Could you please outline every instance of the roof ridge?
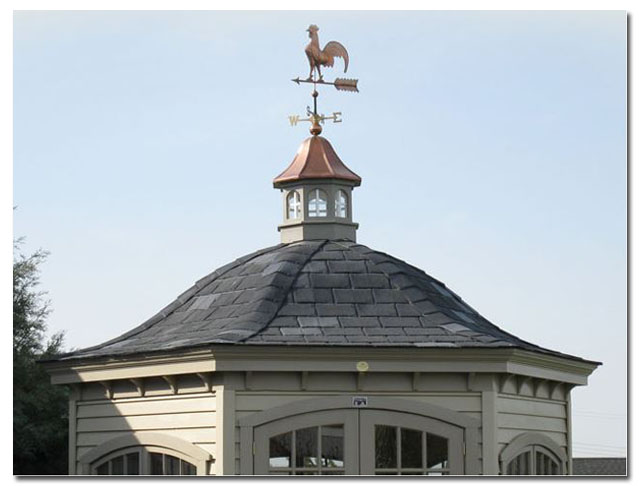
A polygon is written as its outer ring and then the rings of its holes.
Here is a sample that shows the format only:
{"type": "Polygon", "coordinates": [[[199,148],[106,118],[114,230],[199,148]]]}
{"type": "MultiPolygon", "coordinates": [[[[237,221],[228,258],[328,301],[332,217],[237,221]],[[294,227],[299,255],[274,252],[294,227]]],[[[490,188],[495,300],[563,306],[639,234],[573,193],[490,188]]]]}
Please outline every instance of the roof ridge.
{"type": "Polygon", "coordinates": [[[300,266],[297,272],[291,280],[291,282],[285,292],[283,292],[283,296],[277,307],[262,328],[252,334],[245,337],[237,341],[237,343],[242,343],[251,338],[259,334],[269,326],[277,315],[280,310],[284,305],[290,292],[306,264],[327,244],[329,240],[323,240],[316,249],[311,252],[300,266]]]}

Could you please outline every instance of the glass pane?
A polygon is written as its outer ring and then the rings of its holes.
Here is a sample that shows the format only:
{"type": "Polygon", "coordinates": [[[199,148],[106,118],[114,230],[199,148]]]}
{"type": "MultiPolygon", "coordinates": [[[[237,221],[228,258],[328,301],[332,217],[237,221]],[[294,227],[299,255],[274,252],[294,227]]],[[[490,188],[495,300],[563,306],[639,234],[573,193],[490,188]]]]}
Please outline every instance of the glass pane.
{"type": "Polygon", "coordinates": [[[312,427],[310,428],[300,429],[295,431],[296,439],[296,467],[313,467],[318,465],[318,453],[317,449],[318,441],[318,427],[312,427]]]}
{"type": "Polygon", "coordinates": [[[531,455],[530,451],[520,455],[519,463],[519,467],[521,471],[520,474],[523,475],[530,475],[531,473],[531,469],[530,465],[531,463],[531,455]]]}
{"type": "Polygon", "coordinates": [[[131,453],[126,455],[126,459],[127,467],[126,471],[127,475],[140,475],[139,468],[139,453],[131,453]]]}
{"type": "Polygon", "coordinates": [[[448,468],[448,439],[435,435],[427,433],[426,435],[427,459],[427,468],[448,468]]]}
{"type": "Polygon", "coordinates": [[[189,463],[185,461],[181,461],[181,474],[184,475],[196,475],[196,467],[192,464],[189,463]]]}
{"type": "Polygon", "coordinates": [[[288,433],[278,435],[270,438],[269,445],[270,452],[269,457],[269,463],[270,467],[291,467],[291,432],[286,432],[288,433]]]}
{"type": "Polygon", "coordinates": [[[180,459],[169,455],[165,455],[165,475],[180,475],[180,459]]]}
{"type": "Polygon", "coordinates": [[[401,431],[401,468],[423,468],[422,459],[423,456],[422,451],[422,432],[418,430],[408,429],[403,428],[401,431]]]}
{"type": "Polygon", "coordinates": [[[109,466],[108,462],[103,463],[103,464],[96,468],[96,474],[99,475],[108,475],[109,473],[109,466]]]}
{"type": "Polygon", "coordinates": [[[531,474],[530,469],[530,452],[526,452],[519,455],[510,462],[507,469],[507,474],[512,475],[527,475],[531,474]]]}
{"type": "Polygon", "coordinates": [[[163,475],[163,455],[159,453],[150,453],[151,464],[150,471],[150,475],[163,475]]]}
{"type": "Polygon", "coordinates": [[[393,468],[397,467],[397,451],[396,428],[394,427],[382,425],[375,425],[375,468],[393,468]]]}
{"type": "Polygon", "coordinates": [[[289,195],[287,199],[288,213],[288,219],[295,219],[299,217],[299,196],[297,192],[294,192],[289,195]]]}
{"type": "Polygon", "coordinates": [[[320,196],[318,203],[318,216],[323,217],[327,216],[327,204],[326,197],[321,191],[320,196]]]}
{"type": "Polygon", "coordinates": [[[335,202],[335,214],[337,217],[344,218],[346,217],[346,194],[342,191],[338,191],[335,202]]]}
{"type": "Polygon", "coordinates": [[[545,471],[545,460],[544,462],[545,456],[541,452],[537,452],[536,455],[536,474],[538,475],[542,475],[547,474],[545,471]]]}
{"type": "Polygon", "coordinates": [[[119,456],[111,460],[111,475],[124,475],[124,456],[119,456]]]}
{"type": "Polygon", "coordinates": [[[322,442],[321,443],[321,467],[344,467],[344,431],[342,425],[332,425],[330,426],[322,426],[321,429],[322,442]]]}

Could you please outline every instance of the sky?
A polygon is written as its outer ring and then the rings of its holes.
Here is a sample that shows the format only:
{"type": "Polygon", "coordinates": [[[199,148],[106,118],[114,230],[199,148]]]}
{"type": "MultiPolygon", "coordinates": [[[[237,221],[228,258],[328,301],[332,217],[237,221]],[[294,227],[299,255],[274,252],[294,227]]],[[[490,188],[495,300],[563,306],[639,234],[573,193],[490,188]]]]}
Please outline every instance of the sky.
{"type": "Polygon", "coordinates": [[[24,254],[42,247],[51,253],[42,270],[42,286],[51,301],[50,332],[65,330],[68,348],[87,347],[117,336],[146,320],[201,277],[244,254],[278,243],[282,201],[271,180],[288,165],[308,132],[304,123],[290,128],[287,115],[305,113],[311,89],[289,80],[309,73],[304,51],[308,24],[318,24],[321,44],[338,39],[350,53],[349,72],[343,74],[341,61],[324,76],[359,78],[360,94],[323,89],[318,100],[321,113],[343,112],[343,123],[325,125],[324,132],[343,161],[364,180],[353,196],[354,220],[360,223],[357,241],[416,265],[447,285],[493,323],[530,342],[604,364],[591,375],[589,386],[573,389],[573,456],[626,456],[627,352],[627,19],[624,11],[506,12],[405,12],[23,11],[14,13],[14,117],[13,216],[14,236],[25,236],[24,254]]]}

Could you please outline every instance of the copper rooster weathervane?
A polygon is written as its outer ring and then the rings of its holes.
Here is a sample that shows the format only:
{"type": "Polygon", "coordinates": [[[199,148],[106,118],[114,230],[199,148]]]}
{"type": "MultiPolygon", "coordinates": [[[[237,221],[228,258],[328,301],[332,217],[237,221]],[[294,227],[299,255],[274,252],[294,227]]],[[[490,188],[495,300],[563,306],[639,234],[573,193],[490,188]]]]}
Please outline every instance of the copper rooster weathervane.
{"type": "Polygon", "coordinates": [[[327,120],[331,120],[335,123],[341,122],[341,112],[334,112],[331,116],[319,115],[317,109],[318,85],[333,85],[337,90],[358,92],[357,79],[336,78],[333,82],[324,81],[321,71],[321,67],[333,67],[335,57],[343,58],[344,64],[344,73],[348,70],[349,58],[346,48],[337,41],[329,41],[322,50],[320,46],[318,32],[319,28],[315,25],[310,25],[307,31],[311,40],[305,49],[310,67],[309,77],[305,79],[296,78],[291,80],[297,84],[304,83],[310,83],[314,85],[312,95],[314,102],[313,111],[307,106],[307,118],[302,118],[298,115],[289,116],[290,124],[294,126],[301,121],[308,121],[313,124],[310,130],[313,135],[319,135],[322,131],[321,125],[327,120]]]}

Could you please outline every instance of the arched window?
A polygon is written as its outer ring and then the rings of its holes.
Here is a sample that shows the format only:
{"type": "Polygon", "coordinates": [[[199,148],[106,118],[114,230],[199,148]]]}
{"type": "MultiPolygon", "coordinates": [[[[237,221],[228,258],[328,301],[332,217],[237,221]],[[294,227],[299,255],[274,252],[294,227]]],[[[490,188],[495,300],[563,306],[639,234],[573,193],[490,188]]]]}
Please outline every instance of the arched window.
{"type": "Polygon", "coordinates": [[[317,189],[313,189],[309,195],[308,212],[308,217],[327,217],[327,198],[326,194],[323,190],[317,189]]]}
{"type": "Polygon", "coordinates": [[[335,213],[336,217],[342,218],[346,218],[348,214],[348,209],[347,196],[345,192],[339,189],[336,194],[335,203],[335,213]]]}
{"type": "Polygon", "coordinates": [[[299,193],[297,191],[293,191],[288,194],[287,199],[287,219],[296,219],[300,218],[301,214],[301,210],[300,197],[299,193]]]}
{"type": "Polygon", "coordinates": [[[93,448],[78,459],[80,466],[79,474],[88,475],[202,475],[207,473],[207,467],[212,458],[208,452],[193,444],[182,439],[175,437],[153,432],[132,432],[116,437],[93,448]]]}
{"type": "Polygon", "coordinates": [[[190,462],[167,451],[159,448],[154,448],[150,449],[141,447],[133,447],[104,457],[95,463],[92,469],[93,474],[100,475],[196,475],[196,466],[190,462]]]}
{"type": "Polygon", "coordinates": [[[555,442],[545,435],[536,433],[525,433],[515,438],[501,453],[502,473],[508,475],[563,475],[565,470],[566,454],[555,442]]]}
{"type": "Polygon", "coordinates": [[[529,447],[514,458],[507,464],[506,471],[506,475],[560,475],[560,465],[558,460],[550,451],[540,446],[534,445],[529,447]]]}

